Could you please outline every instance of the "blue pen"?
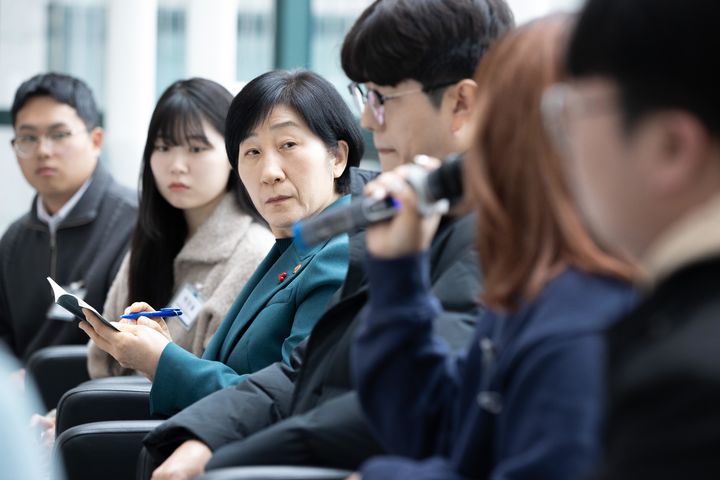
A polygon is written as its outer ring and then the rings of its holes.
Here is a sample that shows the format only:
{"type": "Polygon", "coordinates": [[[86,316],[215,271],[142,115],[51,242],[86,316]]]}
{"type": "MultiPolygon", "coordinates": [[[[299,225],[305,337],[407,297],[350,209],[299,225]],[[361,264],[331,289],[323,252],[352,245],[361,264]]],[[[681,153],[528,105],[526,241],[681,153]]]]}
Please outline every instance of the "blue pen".
{"type": "Polygon", "coordinates": [[[128,319],[137,319],[142,316],[150,318],[155,317],[162,317],[183,316],[183,311],[178,308],[163,308],[158,311],[144,312],[133,313],[129,314],[121,315],[121,318],[128,319]]]}

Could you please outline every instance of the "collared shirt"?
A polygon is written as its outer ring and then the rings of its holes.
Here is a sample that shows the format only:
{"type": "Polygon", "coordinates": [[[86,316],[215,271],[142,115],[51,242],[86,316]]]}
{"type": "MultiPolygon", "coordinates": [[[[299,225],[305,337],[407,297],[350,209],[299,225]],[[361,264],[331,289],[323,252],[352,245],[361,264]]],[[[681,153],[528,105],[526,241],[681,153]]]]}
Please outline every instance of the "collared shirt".
{"type": "Polygon", "coordinates": [[[48,225],[51,235],[54,236],[57,230],[58,225],[63,221],[83,196],[92,181],[92,177],[90,177],[70,199],[54,215],[50,215],[44,206],[40,195],[37,196],[36,205],[38,219],[48,225]]]}
{"type": "Polygon", "coordinates": [[[669,275],[681,267],[688,264],[702,259],[720,254],[720,195],[716,195],[705,203],[670,226],[651,246],[642,261],[643,266],[647,272],[647,278],[644,279],[643,286],[647,288],[652,288],[669,275]]]}

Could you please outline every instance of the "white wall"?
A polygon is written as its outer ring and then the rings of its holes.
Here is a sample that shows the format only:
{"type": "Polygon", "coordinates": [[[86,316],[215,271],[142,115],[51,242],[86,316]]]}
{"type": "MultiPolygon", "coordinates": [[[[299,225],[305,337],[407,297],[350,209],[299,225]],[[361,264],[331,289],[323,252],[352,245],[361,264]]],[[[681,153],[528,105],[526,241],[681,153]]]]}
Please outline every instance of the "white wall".
{"type": "Polygon", "coordinates": [[[506,0],[514,12],[517,25],[520,25],[534,18],[545,15],[549,13],[560,11],[573,11],[578,9],[583,0],[506,0]]]}
{"type": "Polygon", "coordinates": [[[223,85],[231,91],[236,89],[237,37],[237,16],[238,6],[236,0],[187,0],[187,50],[186,54],[187,66],[186,77],[192,77],[199,76],[211,79],[223,85]]]}
{"type": "Polygon", "coordinates": [[[157,33],[157,0],[107,0],[106,71],[104,126],[106,132],[104,149],[110,170],[119,182],[131,188],[137,187],[139,171],[147,128],[155,102],[156,49],[157,33]]]}
{"type": "MultiPolygon", "coordinates": [[[[17,87],[21,82],[46,68],[46,11],[46,0],[0,0],[0,109],[9,110],[17,87]]],[[[25,181],[21,174],[9,142],[13,135],[11,127],[1,126],[0,131],[0,187],[0,235],[10,221],[29,208],[34,191],[25,181]]]]}

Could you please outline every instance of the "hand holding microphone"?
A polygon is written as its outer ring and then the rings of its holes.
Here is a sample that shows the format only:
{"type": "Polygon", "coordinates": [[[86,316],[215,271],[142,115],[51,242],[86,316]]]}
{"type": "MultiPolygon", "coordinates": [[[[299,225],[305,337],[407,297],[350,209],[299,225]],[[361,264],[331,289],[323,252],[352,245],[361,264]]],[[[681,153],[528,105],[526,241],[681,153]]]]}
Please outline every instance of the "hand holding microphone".
{"type": "MultiPolygon", "coordinates": [[[[312,218],[296,223],[293,228],[295,240],[301,247],[313,245],[324,241],[338,234],[354,232],[371,225],[388,222],[394,217],[404,211],[406,215],[427,216],[436,213],[444,213],[450,205],[462,198],[462,156],[452,155],[441,162],[422,155],[416,157],[415,164],[403,165],[394,171],[383,174],[366,187],[366,196],[352,201],[350,205],[331,209],[312,218]],[[440,163],[440,167],[429,172],[429,169],[440,163]]],[[[403,215],[398,223],[387,226],[393,234],[402,235],[396,239],[398,248],[406,238],[402,228],[409,228],[416,231],[409,217],[403,215]]],[[[423,236],[413,238],[423,244],[423,236]]]]}
{"type": "Polygon", "coordinates": [[[397,212],[392,218],[384,222],[368,225],[366,233],[366,244],[368,252],[372,255],[379,258],[395,258],[413,254],[422,251],[428,247],[433,237],[439,223],[441,214],[447,212],[447,202],[438,202],[434,204],[424,204],[418,193],[411,185],[408,179],[417,174],[419,170],[427,166],[413,165],[402,165],[393,171],[383,174],[365,187],[365,195],[374,199],[392,198],[398,203],[397,212]]]}

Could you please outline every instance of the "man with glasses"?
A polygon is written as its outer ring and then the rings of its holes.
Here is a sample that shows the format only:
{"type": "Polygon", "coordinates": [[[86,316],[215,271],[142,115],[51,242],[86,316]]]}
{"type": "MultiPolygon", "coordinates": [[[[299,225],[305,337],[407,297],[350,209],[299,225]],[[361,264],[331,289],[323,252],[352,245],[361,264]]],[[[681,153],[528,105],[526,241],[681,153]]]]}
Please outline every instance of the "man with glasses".
{"type": "Polygon", "coordinates": [[[11,143],[24,177],[36,192],[30,211],[12,224],[0,239],[0,338],[22,362],[34,352],[49,345],[87,343],[87,338],[70,315],[55,305],[46,277],[50,277],[97,308],[101,308],[129,241],[136,217],[136,195],[130,190],[118,185],[98,162],[104,135],[99,125],[100,117],[92,93],[85,83],[73,77],[57,74],[42,74],[29,79],[18,88],[11,109],[11,114],[15,136],[11,143]]]}
{"type": "Polygon", "coordinates": [[[590,225],[607,245],[625,251],[638,260],[646,274],[641,286],[646,298],[635,310],[616,324],[608,334],[609,362],[608,410],[605,460],[596,479],[713,479],[720,478],[720,269],[720,71],[715,53],[719,44],[720,2],[704,0],[589,0],[581,13],[569,43],[568,68],[571,83],[551,89],[545,99],[549,126],[569,154],[568,169],[578,200],[590,225]]]}
{"type": "MultiPolygon", "coordinates": [[[[250,376],[247,381],[203,399],[164,423],[147,437],[144,443],[155,461],[167,459],[155,472],[154,479],[173,478],[173,474],[190,477],[204,470],[239,465],[311,465],[355,469],[370,456],[381,452],[365,421],[350,379],[349,356],[359,313],[369,299],[363,263],[365,256],[364,234],[350,236],[350,264],[345,283],[308,338],[294,353],[293,369],[278,363],[250,376]]],[[[359,83],[350,85],[364,126],[372,131],[383,171],[411,161],[417,153],[442,157],[467,150],[473,137],[476,84],[471,78],[488,45],[513,25],[513,16],[503,0],[378,0],[365,10],[345,38],[342,53],[342,65],[349,77],[359,83]]],[[[436,329],[454,348],[464,347],[474,328],[481,280],[474,254],[474,218],[444,219],[430,249],[432,286],[449,315],[438,320],[436,329]]],[[[353,195],[361,195],[363,186],[356,175],[352,180],[353,195]]]]}

